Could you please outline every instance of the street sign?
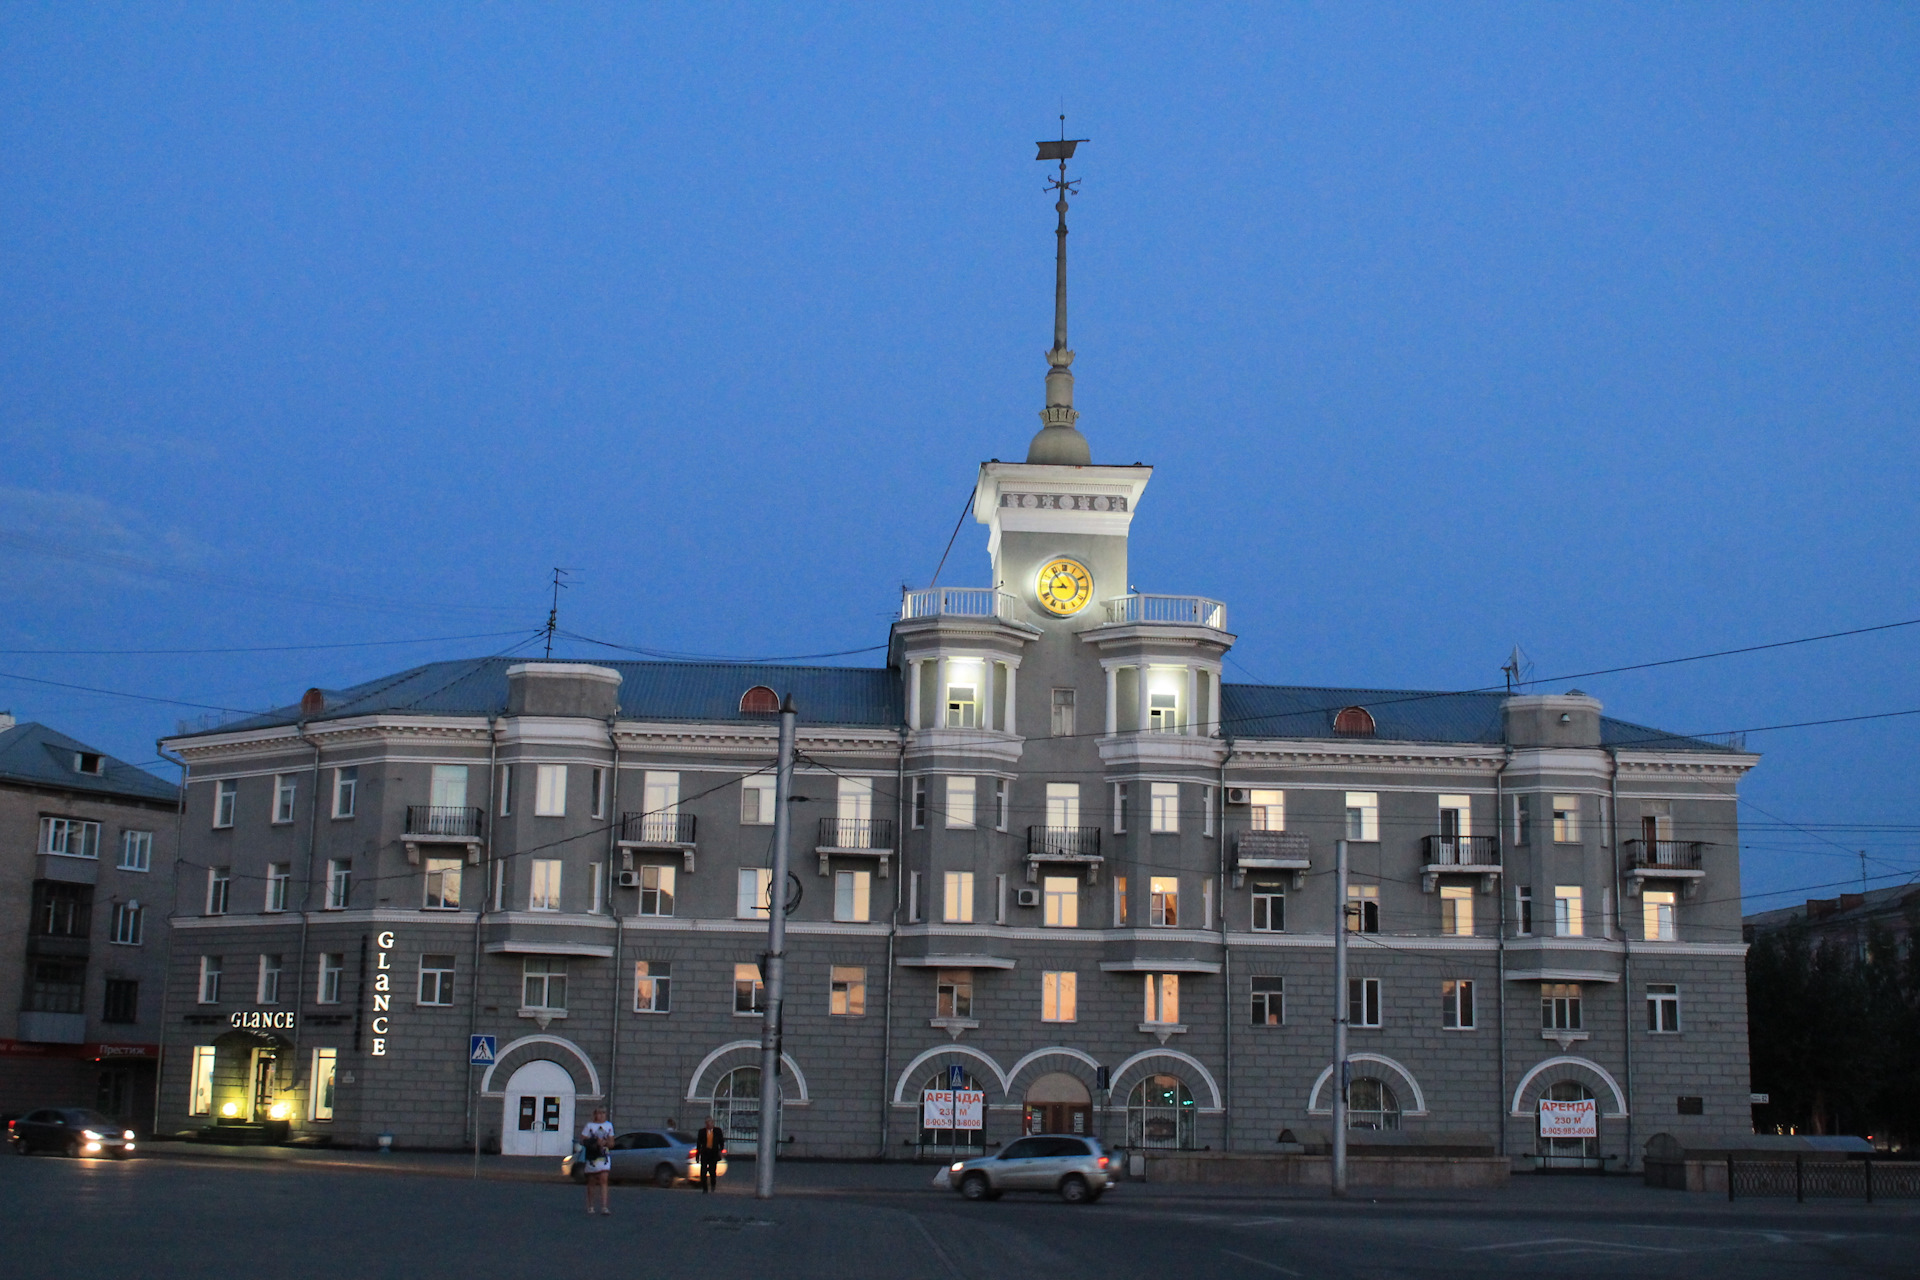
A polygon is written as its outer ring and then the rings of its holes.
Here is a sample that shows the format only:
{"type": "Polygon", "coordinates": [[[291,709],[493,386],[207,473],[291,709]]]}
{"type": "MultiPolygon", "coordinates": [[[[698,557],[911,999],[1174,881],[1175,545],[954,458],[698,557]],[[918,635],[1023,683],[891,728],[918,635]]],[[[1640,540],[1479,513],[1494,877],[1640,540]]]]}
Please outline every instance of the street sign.
{"type": "Polygon", "coordinates": [[[964,1070],[962,1064],[952,1063],[947,1066],[947,1080],[949,1089],[957,1090],[963,1087],[964,1081],[964,1070]]]}
{"type": "Polygon", "coordinates": [[[470,1036],[470,1066],[491,1066],[496,1062],[497,1040],[494,1035],[482,1035],[476,1034],[470,1036]]]}
{"type": "Polygon", "coordinates": [[[1752,1105],[1767,1105],[1770,1101],[1770,1095],[1766,1093],[1755,1092],[1750,1094],[1750,1101],[1752,1105]]]}

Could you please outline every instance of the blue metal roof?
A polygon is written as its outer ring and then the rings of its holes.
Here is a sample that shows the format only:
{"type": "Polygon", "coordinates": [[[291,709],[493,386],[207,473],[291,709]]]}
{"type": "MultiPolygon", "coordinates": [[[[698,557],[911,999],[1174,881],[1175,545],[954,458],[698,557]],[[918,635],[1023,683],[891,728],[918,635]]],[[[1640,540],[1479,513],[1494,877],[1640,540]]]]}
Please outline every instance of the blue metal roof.
{"type": "Polygon", "coordinates": [[[178,801],[177,786],[37,722],[22,722],[0,733],[0,780],[86,793],[153,800],[171,804],[178,801]],[[103,769],[99,774],[81,773],[76,766],[76,756],[82,753],[101,755],[103,769]]]}
{"type": "MultiPolygon", "coordinates": [[[[753,664],[609,661],[592,664],[620,671],[620,713],[623,719],[662,721],[726,721],[767,723],[768,716],[743,714],[738,707],[747,689],[761,684],[794,699],[803,724],[893,728],[905,722],[897,674],[886,668],[816,667],[753,664]]],[[[325,709],[309,722],[378,714],[487,716],[505,714],[508,700],[508,668],[527,660],[508,656],[432,663],[344,689],[325,691],[325,709]]],[[[298,703],[200,732],[223,733],[290,725],[301,721],[298,703]]]]}

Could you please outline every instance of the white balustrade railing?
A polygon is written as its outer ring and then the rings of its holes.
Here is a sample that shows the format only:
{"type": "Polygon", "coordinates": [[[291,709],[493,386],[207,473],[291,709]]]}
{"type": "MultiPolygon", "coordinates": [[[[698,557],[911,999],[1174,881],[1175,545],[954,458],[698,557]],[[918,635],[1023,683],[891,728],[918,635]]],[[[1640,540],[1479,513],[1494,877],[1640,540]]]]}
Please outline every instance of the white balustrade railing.
{"type": "Polygon", "coordinates": [[[1223,602],[1201,597],[1151,594],[1133,594],[1106,601],[1107,620],[1110,624],[1147,623],[1194,625],[1225,631],[1226,627],[1226,607],[1223,602]]]}
{"type": "Polygon", "coordinates": [[[901,619],[906,620],[944,615],[1014,620],[1015,597],[996,588],[932,588],[906,591],[903,595],[901,619]]]}

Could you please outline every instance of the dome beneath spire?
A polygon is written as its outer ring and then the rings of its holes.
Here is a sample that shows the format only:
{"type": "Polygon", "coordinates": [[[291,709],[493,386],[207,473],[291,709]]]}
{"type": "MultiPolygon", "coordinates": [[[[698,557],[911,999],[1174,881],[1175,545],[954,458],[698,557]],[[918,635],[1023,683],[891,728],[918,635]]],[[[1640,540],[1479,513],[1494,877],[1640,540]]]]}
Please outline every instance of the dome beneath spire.
{"type": "Polygon", "coordinates": [[[1086,466],[1091,464],[1090,446],[1087,440],[1074,426],[1049,424],[1041,429],[1031,441],[1026,463],[1034,464],[1086,466]]]}

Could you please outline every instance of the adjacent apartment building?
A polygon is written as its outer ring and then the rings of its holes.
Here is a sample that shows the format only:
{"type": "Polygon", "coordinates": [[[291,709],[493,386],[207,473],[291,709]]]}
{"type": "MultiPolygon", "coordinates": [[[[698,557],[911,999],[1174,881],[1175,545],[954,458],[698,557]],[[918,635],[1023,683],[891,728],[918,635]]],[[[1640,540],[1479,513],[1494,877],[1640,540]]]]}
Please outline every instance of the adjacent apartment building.
{"type": "Polygon", "coordinates": [[[173,911],[173,869],[179,788],[40,723],[16,723],[12,714],[0,713],[0,993],[0,1115],[46,1105],[90,1105],[144,1131],[152,1125],[168,923],[173,911]]]}

